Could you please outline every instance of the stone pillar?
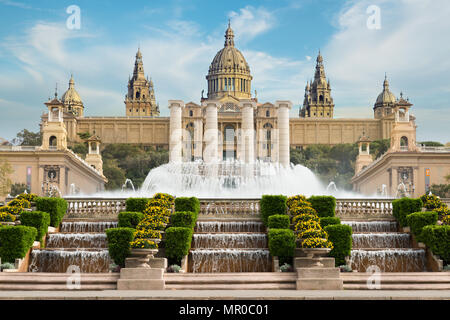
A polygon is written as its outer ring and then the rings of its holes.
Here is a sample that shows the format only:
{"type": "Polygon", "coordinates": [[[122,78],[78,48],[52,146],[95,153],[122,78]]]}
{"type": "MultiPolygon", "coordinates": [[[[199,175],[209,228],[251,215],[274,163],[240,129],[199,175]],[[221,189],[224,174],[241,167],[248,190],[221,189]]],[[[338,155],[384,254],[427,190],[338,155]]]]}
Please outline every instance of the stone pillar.
{"type": "Polygon", "coordinates": [[[178,163],[182,162],[182,110],[184,107],[184,102],[180,100],[169,100],[170,118],[170,125],[169,148],[169,162],[173,162],[178,163]]]}
{"type": "Polygon", "coordinates": [[[241,137],[241,160],[246,163],[253,163],[255,159],[254,136],[254,111],[256,107],[256,102],[249,100],[247,101],[243,101],[240,106],[242,114],[241,137]]]}
{"type": "Polygon", "coordinates": [[[206,144],[203,153],[203,159],[206,163],[210,163],[214,162],[218,160],[218,103],[209,101],[204,104],[206,110],[205,117],[205,125],[204,140],[206,144]]]}
{"type": "Polygon", "coordinates": [[[285,167],[288,167],[290,164],[290,141],[289,136],[290,132],[289,127],[289,111],[293,104],[289,101],[276,101],[275,104],[278,111],[278,135],[279,163],[285,167]]]}

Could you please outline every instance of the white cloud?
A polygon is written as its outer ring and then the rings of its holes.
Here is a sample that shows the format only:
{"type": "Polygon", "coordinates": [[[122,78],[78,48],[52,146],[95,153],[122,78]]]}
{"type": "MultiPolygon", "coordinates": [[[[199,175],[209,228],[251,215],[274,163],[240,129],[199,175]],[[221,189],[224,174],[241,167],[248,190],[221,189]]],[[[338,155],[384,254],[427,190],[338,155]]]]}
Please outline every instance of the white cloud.
{"type": "Polygon", "coordinates": [[[272,28],[275,24],[275,17],[273,14],[263,7],[255,8],[251,6],[247,6],[240,9],[239,12],[232,11],[227,15],[231,20],[231,25],[235,33],[236,39],[237,39],[243,42],[249,41],[272,28]]]}

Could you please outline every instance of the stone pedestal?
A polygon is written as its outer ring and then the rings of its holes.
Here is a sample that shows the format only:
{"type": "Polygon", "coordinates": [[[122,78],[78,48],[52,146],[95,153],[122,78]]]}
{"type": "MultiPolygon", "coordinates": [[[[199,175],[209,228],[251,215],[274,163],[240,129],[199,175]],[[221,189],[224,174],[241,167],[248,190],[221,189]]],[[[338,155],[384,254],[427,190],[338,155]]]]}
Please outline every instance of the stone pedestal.
{"type": "Polygon", "coordinates": [[[335,262],[334,258],[323,257],[317,258],[298,257],[294,257],[294,269],[301,268],[310,268],[317,267],[318,263],[319,264],[323,265],[321,266],[327,268],[331,268],[335,267],[335,262]]]}
{"type": "Polygon", "coordinates": [[[297,268],[297,279],[296,284],[297,290],[343,290],[343,281],[340,277],[340,272],[339,268],[328,268],[322,267],[320,268],[297,268]]]}
{"type": "Polygon", "coordinates": [[[117,290],[165,290],[165,282],[163,277],[164,273],[164,269],[160,268],[122,268],[120,274],[120,278],[117,283],[117,290]]]}

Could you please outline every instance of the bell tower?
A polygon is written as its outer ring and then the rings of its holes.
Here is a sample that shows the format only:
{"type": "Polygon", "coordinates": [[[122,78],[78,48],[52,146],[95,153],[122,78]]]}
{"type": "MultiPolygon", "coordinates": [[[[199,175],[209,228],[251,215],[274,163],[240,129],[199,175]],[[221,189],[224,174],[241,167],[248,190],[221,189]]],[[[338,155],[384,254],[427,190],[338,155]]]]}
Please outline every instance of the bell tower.
{"type": "Polygon", "coordinates": [[[100,145],[101,141],[99,137],[95,135],[86,140],[88,144],[88,153],[86,156],[85,161],[95,169],[102,174],[103,174],[103,164],[102,157],[100,151],[100,145]]]}
{"type": "Polygon", "coordinates": [[[359,173],[362,170],[371,163],[373,162],[373,158],[370,154],[370,139],[365,135],[364,131],[363,134],[358,141],[359,152],[355,163],[355,174],[359,173]]]}
{"type": "Polygon", "coordinates": [[[414,117],[409,114],[409,110],[412,105],[407,98],[407,100],[403,99],[403,95],[401,92],[400,98],[397,102],[394,108],[395,118],[395,122],[392,129],[391,134],[391,143],[389,151],[394,152],[417,151],[418,149],[416,145],[416,127],[414,117]]]}
{"type": "Polygon", "coordinates": [[[334,118],[334,104],[333,99],[331,96],[331,90],[330,81],[326,79],[323,62],[323,58],[319,50],[319,53],[316,60],[316,67],[314,81],[306,84],[303,106],[299,112],[299,117],[328,118],[334,118]]]}
{"type": "Polygon", "coordinates": [[[126,116],[159,116],[159,107],[156,103],[154,89],[153,81],[145,77],[141,50],[139,48],[136,55],[133,77],[128,82],[128,93],[125,97],[126,116]]]}
{"type": "Polygon", "coordinates": [[[59,100],[57,96],[56,90],[54,99],[45,103],[48,109],[48,117],[47,121],[43,124],[42,131],[42,143],[41,150],[63,150],[67,149],[67,132],[66,127],[63,120],[63,112],[65,107],[63,103],[59,100]]]}

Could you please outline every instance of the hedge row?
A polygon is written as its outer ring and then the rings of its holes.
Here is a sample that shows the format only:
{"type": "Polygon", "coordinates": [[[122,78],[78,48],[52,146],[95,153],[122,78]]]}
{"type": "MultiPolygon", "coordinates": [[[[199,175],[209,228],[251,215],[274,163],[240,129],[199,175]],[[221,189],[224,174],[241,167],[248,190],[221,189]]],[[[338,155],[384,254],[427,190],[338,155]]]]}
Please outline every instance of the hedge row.
{"type": "Polygon", "coordinates": [[[67,210],[68,205],[66,200],[62,198],[42,197],[36,197],[36,205],[37,211],[46,212],[50,214],[50,226],[58,228],[67,210]]]}
{"type": "Polygon", "coordinates": [[[131,228],[112,228],[106,230],[109,254],[112,260],[119,266],[124,267],[126,257],[130,254],[131,248],[130,244],[134,239],[134,235],[135,229],[131,228]]]}
{"type": "Polygon", "coordinates": [[[125,212],[120,212],[118,215],[118,227],[123,228],[131,228],[135,229],[139,222],[144,219],[144,214],[141,212],[131,212],[123,211],[125,212]]]}
{"type": "Polygon", "coordinates": [[[402,228],[408,225],[406,218],[406,216],[412,213],[421,211],[423,204],[421,199],[403,198],[392,201],[393,211],[393,215],[397,220],[402,228]]]}
{"type": "Polygon", "coordinates": [[[290,225],[290,219],[288,215],[287,214],[283,214],[281,215],[275,215],[269,216],[268,221],[268,228],[275,229],[289,229],[290,225]]]}
{"type": "Polygon", "coordinates": [[[38,241],[43,242],[43,238],[47,233],[50,222],[51,221],[50,214],[46,212],[36,211],[29,212],[23,211],[20,216],[21,225],[25,226],[34,227],[37,231],[35,240],[38,241]]]}
{"type": "Polygon", "coordinates": [[[312,196],[306,200],[311,203],[312,209],[313,207],[316,211],[318,216],[321,217],[334,217],[335,215],[336,199],[332,196],[312,196]]]}
{"type": "Polygon", "coordinates": [[[145,210],[146,206],[150,199],[148,198],[128,198],[126,201],[126,212],[142,212],[145,210]]]}
{"type": "Polygon", "coordinates": [[[422,241],[430,248],[433,253],[437,255],[443,260],[446,265],[450,263],[450,225],[430,225],[423,227],[421,237],[422,241]]]}
{"type": "Polygon", "coordinates": [[[406,220],[411,229],[411,231],[417,238],[417,240],[422,242],[422,235],[421,235],[423,227],[430,225],[436,225],[436,224],[438,220],[438,215],[437,213],[432,211],[427,211],[429,212],[418,212],[412,213],[406,216],[406,220]]]}
{"type": "Polygon", "coordinates": [[[198,216],[200,209],[200,201],[195,197],[180,197],[175,199],[175,211],[171,217],[171,224],[172,226],[166,229],[165,240],[165,252],[168,259],[180,262],[182,258],[188,254],[191,247],[191,244],[193,232],[198,216]]]}
{"type": "Polygon", "coordinates": [[[2,263],[7,262],[14,263],[15,259],[19,259],[24,258],[28,251],[31,247],[36,238],[37,232],[36,228],[27,226],[4,226],[0,228],[0,256],[2,263]]]}
{"type": "Polygon", "coordinates": [[[280,258],[280,259],[289,257],[293,257],[296,244],[295,241],[295,236],[293,231],[289,229],[270,229],[268,233],[268,239],[269,239],[268,243],[269,249],[271,256],[276,256],[280,258]]]}
{"type": "Polygon", "coordinates": [[[324,229],[328,234],[328,240],[332,242],[334,247],[330,252],[329,255],[335,258],[335,265],[338,266],[346,264],[345,257],[350,256],[352,247],[352,230],[351,226],[347,225],[337,224],[332,225],[327,225],[324,229]]]}
{"type": "Polygon", "coordinates": [[[321,217],[319,221],[321,227],[324,228],[329,225],[338,225],[342,223],[338,217],[321,217]]]}
{"type": "Polygon", "coordinates": [[[260,201],[260,209],[261,217],[265,226],[269,225],[268,224],[268,218],[272,215],[282,215],[287,213],[287,197],[282,195],[263,195],[260,201]]]}

